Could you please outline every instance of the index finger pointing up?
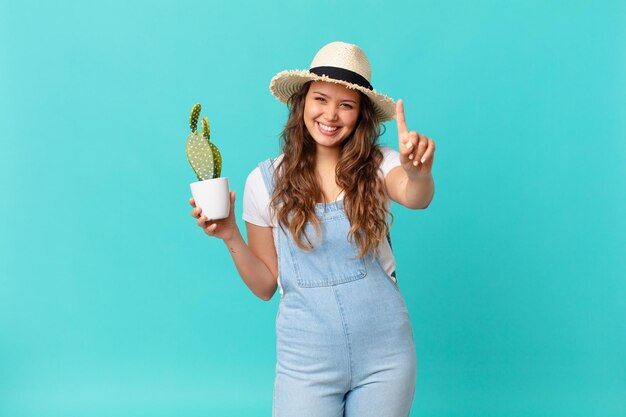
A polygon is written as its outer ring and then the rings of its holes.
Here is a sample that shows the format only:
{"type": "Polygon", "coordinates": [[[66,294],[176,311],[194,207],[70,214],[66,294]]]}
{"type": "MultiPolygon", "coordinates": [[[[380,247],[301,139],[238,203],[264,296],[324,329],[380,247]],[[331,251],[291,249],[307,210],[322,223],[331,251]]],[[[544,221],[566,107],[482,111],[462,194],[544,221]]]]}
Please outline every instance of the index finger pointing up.
{"type": "Polygon", "coordinates": [[[396,119],[398,131],[399,134],[408,132],[405,119],[403,102],[400,98],[396,104],[396,119]]]}

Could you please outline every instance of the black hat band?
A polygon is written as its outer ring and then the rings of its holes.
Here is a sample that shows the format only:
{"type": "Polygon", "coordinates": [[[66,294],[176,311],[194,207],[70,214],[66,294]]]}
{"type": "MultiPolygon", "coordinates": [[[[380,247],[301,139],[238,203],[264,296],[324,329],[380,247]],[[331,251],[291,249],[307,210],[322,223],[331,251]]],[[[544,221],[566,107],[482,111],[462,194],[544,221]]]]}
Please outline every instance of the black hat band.
{"type": "Polygon", "coordinates": [[[357,73],[343,68],[328,66],[320,66],[313,68],[309,69],[309,71],[319,76],[323,76],[324,75],[329,77],[335,79],[348,82],[348,83],[355,84],[373,91],[373,88],[369,82],[362,76],[357,73]]]}

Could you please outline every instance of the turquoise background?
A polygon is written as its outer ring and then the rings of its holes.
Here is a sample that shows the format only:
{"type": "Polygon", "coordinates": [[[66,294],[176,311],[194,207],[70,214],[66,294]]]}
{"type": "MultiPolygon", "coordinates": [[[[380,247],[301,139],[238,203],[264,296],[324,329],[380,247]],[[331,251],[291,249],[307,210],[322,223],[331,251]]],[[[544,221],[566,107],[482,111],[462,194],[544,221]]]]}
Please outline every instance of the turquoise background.
{"type": "MultiPolygon", "coordinates": [[[[418,384],[411,416],[626,416],[626,4],[622,1],[448,1],[186,2],[0,1],[0,415],[10,417],[73,416],[270,416],[275,362],[275,320],[279,295],[263,303],[242,282],[222,241],[202,234],[191,215],[189,183],[196,180],[184,153],[190,107],[199,101],[212,123],[212,137],[224,155],[223,174],[237,193],[236,214],[243,232],[242,197],[246,177],[260,160],[278,154],[278,138],[287,110],[267,91],[270,78],[283,69],[307,68],[318,48],[337,39],[361,45],[371,59],[375,89],[395,98],[404,98],[408,126],[435,139],[435,198],[427,210],[412,211],[394,203],[393,235],[400,286],[409,307],[418,355],[418,384]]],[[[381,141],[397,149],[397,130],[393,121],[381,141]]]]}

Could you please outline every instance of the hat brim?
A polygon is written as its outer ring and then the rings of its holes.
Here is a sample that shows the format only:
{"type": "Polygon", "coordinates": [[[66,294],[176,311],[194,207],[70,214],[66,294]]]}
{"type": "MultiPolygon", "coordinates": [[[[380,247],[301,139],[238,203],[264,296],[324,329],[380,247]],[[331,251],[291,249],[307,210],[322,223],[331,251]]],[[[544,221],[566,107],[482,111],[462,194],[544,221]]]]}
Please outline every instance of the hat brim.
{"type": "Polygon", "coordinates": [[[324,81],[343,85],[351,89],[355,89],[360,91],[370,98],[374,106],[380,123],[394,119],[395,115],[395,102],[391,98],[377,92],[358,85],[341,80],[331,78],[325,75],[318,75],[306,70],[288,70],[280,72],[273,77],[270,83],[270,91],[281,102],[287,104],[289,98],[301,88],[306,82],[313,81],[324,81]]]}

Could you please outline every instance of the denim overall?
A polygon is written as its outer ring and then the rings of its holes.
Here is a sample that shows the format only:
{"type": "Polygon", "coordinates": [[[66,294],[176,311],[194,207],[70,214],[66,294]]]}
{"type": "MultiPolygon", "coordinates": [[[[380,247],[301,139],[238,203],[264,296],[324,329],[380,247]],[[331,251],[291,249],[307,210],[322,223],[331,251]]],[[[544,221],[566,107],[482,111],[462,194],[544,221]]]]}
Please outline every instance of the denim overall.
{"type": "MultiPolygon", "coordinates": [[[[323,239],[316,239],[313,227],[308,223],[304,229],[315,245],[314,249],[306,252],[298,248],[286,227],[285,233],[278,226],[277,245],[279,279],[283,290],[276,319],[277,355],[272,417],[408,417],[414,396],[416,381],[417,363],[411,323],[405,302],[395,280],[386,273],[371,253],[357,260],[358,247],[347,239],[350,225],[341,200],[326,204],[316,204],[315,211],[320,220],[323,239]]],[[[269,195],[273,190],[273,160],[269,159],[259,164],[269,195]]]]}

